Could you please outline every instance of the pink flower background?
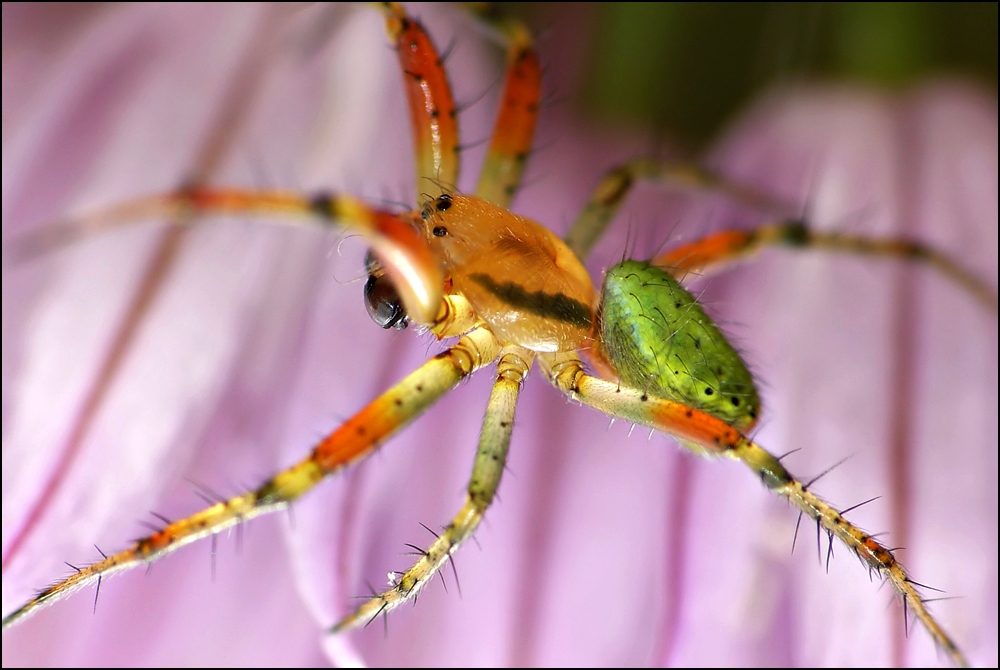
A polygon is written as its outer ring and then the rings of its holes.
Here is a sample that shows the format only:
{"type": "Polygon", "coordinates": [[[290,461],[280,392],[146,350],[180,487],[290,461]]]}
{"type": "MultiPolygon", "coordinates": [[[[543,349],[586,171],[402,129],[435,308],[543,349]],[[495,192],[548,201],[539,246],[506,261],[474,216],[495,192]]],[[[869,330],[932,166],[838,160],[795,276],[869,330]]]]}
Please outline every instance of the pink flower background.
{"type": "MultiPolygon", "coordinates": [[[[333,638],[321,633],[389,572],[409,566],[404,543],[421,544],[459,508],[491,379],[484,370],[367,461],[323,484],[289,514],[267,517],[219,538],[214,580],[208,540],[103,584],[94,615],[92,591],[81,592],[3,634],[3,665],[292,665],[363,662],[374,665],[764,665],[945,664],[921,628],[904,640],[899,607],[839,545],[827,572],[817,561],[814,527],[804,524],[790,556],[796,515],[740,465],[694,459],[671,442],[567,402],[535,371],[526,383],[500,498],[477,535],[456,557],[462,596],[449,570],[411,606],[359,633],[333,638]]],[[[191,482],[229,496],[301,458],[319,438],[441,347],[425,335],[381,331],[365,316],[361,295],[363,245],[355,238],[240,219],[206,223],[187,233],[75,450],[67,447],[163,235],[162,223],[128,227],[3,270],[3,611],[8,612],[68,569],[143,534],[148,509],[176,519],[201,507],[191,482]],[[42,514],[32,515],[58,468],[66,468],[42,514]]],[[[365,7],[3,7],[3,239],[106,204],[172,189],[202,170],[213,184],[336,190],[413,205],[411,150],[400,77],[377,13],[365,7]]],[[[883,495],[849,516],[893,545],[916,579],[958,597],[931,606],[975,666],[997,664],[997,316],[927,269],[811,253],[768,252],[760,261],[695,285],[760,377],[765,408],[757,439],[776,454],[801,449],[784,462],[804,480],[851,455],[815,487],[842,508],[883,495]]],[[[997,282],[997,98],[966,85],[938,82],[893,95],[873,90],[819,87],[774,92],[738,120],[707,157],[713,168],[807,210],[815,227],[915,236],[954,254],[994,287],[997,282]]],[[[545,109],[518,211],[563,232],[602,173],[623,159],[651,152],[648,136],[589,125],[565,105],[545,109]]],[[[629,246],[635,257],[727,226],[760,223],[761,216],[714,196],[640,187],[589,263],[596,277],[629,246]]],[[[495,108],[500,51],[453,9],[416,9],[440,44],[457,41],[448,65],[459,102],[490,92],[461,116],[464,143],[487,137],[495,108]]],[[[572,91],[580,63],[573,15],[541,44],[548,84],[572,91]]],[[[461,188],[471,190],[483,147],[465,153],[461,188]]]]}

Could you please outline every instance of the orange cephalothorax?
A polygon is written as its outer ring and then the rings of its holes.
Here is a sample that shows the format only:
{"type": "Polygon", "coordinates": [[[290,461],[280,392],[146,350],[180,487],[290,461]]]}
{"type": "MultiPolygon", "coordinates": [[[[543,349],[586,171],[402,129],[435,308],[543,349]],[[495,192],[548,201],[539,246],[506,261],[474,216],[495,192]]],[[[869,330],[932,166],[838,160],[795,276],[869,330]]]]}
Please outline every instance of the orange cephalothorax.
{"type": "Polygon", "coordinates": [[[472,196],[446,194],[425,203],[421,213],[424,235],[447,276],[451,278],[454,290],[465,295],[479,315],[502,341],[514,343],[536,351],[549,352],[582,348],[591,336],[595,290],[591,280],[581,262],[559,238],[537,223],[472,196]]]}

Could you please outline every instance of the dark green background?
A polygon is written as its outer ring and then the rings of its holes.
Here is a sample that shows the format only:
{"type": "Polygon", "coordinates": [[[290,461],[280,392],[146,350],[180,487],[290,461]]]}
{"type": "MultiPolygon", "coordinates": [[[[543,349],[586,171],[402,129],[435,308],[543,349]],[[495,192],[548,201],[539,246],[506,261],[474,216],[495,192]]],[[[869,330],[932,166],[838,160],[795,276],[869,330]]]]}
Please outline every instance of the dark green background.
{"type": "Polygon", "coordinates": [[[773,84],[803,81],[860,81],[881,87],[900,88],[930,77],[956,74],[975,79],[996,91],[998,71],[998,3],[919,4],[915,3],[805,4],[765,3],[703,4],[697,3],[616,3],[590,7],[535,8],[522,6],[516,9],[535,27],[557,19],[561,11],[593,12],[589,75],[578,102],[586,112],[608,121],[642,125],[659,129],[694,149],[709,140],[724,123],[761,90],[773,84]]]}

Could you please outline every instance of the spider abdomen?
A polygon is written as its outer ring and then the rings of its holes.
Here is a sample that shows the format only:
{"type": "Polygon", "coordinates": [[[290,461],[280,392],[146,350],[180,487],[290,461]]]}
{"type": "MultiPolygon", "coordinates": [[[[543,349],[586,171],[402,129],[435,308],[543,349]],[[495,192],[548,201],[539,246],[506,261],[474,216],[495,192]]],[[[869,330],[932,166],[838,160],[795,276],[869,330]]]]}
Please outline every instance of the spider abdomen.
{"type": "Polygon", "coordinates": [[[625,384],[654,395],[686,404],[718,418],[744,432],[754,425],[758,417],[760,402],[752,376],[739,355],[692,295],[673,277],[662,269],[640,261],[626,261],[608,270],[603,283],[600,316],[601,347],[625,384]]]}

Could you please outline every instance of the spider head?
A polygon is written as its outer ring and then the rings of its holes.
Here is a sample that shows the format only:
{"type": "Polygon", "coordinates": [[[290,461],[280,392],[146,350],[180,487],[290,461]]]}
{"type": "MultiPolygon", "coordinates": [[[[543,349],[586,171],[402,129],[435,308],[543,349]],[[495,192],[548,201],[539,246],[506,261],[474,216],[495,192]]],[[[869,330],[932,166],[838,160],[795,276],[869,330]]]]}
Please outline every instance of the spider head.
{"type": "Polygon", "coordinates": [[[481,221],[481,207],[475,206],[479,201],[465,196],[443,193],[425,200],[421,208],[419,225],[432,252],[446,269],[464,264],[469,257],[487,248],[489,229],[484,233],[481,221]]]}

